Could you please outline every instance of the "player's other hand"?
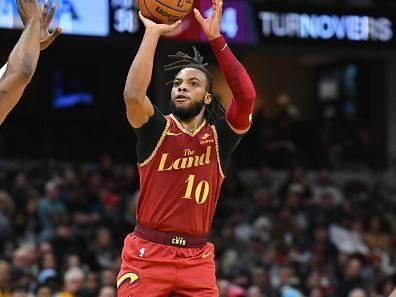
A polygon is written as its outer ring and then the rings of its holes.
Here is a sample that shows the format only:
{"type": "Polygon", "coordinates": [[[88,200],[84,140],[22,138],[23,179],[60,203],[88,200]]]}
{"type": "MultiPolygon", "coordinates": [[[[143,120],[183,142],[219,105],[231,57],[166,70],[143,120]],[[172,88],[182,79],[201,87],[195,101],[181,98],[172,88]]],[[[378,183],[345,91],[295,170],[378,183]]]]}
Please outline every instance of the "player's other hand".
{"type": "Polygon", "coordinates": [[[17,0],[17,5],[19,14],[24,24],[25,25],[29,24],[33,19],[37,19],[40,20],[41,18],[41,11],[40,6],[37,0],[17,0]]]}
{"type": "Polygon", "coordinates": [[[148,30],[157,33],[161,35],[172,32],[173,31],[181,24],[181,20],[176,21],[175,23],[169,24],[158,24],[143,16],[141,12],[139,10],[139,17],[143,23],[147,31],[148,30]]]}
{"type": "MultiPolygon", "coordinates": [[[[49,31],[49,27],[55,13],[56,7],[55,2],[49,10],[49,0],[45,0],[43,9],[41,9],[37,3],[39,10],[39,15],[41,20],[40,43],[40,48],[41,50],[45,49],[60,35],[62,30],[58,26],[51,34],[49,31]]],[[[18,0],[18,6],[19,12],[22,22],[26,26],[29,21],[29,15],[25,13],[21,13],[20,4],[25,1],[28,2],[38,2],[35,0],[18,0]]]]}
{"type": "Polygon", "coordinates": [[[217,38],[221,35],[220,30],[220,28],[222,17],[223,0],[212,0],[212,13],[209,17],[205,19],[201,14],[198,9],[194,8],[194,14],[196,19],[200,25],[203,31],[210,41],[217,38]]]}
{"type": "Polygon", "coordinates": [[[51,34],[49,31],[49,27],[55,13],[56,9],[56,5],[54,2],[49,10],[49,0],[45,0],[44,7],[42,11],[42,21],[41,25],[40,42],[40,48],[41,50],[45,49],[60,35],[62,31],[61,27],[58,26],[51,34]]]}

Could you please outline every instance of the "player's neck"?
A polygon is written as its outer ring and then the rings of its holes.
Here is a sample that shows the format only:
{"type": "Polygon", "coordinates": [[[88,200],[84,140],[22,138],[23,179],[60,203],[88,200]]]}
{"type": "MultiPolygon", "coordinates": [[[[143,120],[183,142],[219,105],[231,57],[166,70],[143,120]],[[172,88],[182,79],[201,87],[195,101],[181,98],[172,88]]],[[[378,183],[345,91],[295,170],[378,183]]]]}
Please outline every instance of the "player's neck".
{"type": "Polygon", "coordinates": [[[204,120],[204,115],[203,113],[189,119],[181,119],[177,117],[176,117],[182,126],[189,131],[194,131],[199,127],[200,127],[204,120]]]}

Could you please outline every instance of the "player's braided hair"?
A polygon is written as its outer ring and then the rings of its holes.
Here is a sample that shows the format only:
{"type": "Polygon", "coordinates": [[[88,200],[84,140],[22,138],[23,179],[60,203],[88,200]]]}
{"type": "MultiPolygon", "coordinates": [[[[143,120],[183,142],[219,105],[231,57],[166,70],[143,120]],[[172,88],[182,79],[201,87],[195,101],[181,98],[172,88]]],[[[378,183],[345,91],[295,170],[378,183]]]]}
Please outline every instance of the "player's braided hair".
{"type": "Polygon", "coordinates": [[[212,95],[212,100],[210,104],[206,106],[205,110],[204,117],[209,124],[213,124],[220,118],[224,117],[225,110],[222,104],[218,98],[214,95],[213,90],[213,78],[210,72],[206,67],[208,64],[203,62],[204,58],[198,51],[194,45],[193,47],[194,53],[194,57],[192,57],[180,51],[179,51],[174,55],[167,56],[176,60],[176,61],[170,64],[164,66],[164,70],[168,71],[172,71],[176,70],[179,71],[186,68],[193,68],[199,70],[205,74],[207,78],[208,83],[207,87],[207,91],[212,95]]]}

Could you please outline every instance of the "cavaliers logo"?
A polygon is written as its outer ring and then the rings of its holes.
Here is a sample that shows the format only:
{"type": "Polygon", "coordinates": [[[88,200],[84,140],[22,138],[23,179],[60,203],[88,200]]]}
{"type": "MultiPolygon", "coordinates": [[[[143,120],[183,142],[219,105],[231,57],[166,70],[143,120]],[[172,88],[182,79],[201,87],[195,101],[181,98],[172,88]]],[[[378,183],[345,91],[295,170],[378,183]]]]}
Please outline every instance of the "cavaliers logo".
{"type": "Polygon", "coordinates": [[[129,272],[122,275],[117,281],[117,289],[123,284],[127,282],[129,285],[133,285],[134,284],[139,280],[139,276],[135,273],[133,273],[129,272]]]}

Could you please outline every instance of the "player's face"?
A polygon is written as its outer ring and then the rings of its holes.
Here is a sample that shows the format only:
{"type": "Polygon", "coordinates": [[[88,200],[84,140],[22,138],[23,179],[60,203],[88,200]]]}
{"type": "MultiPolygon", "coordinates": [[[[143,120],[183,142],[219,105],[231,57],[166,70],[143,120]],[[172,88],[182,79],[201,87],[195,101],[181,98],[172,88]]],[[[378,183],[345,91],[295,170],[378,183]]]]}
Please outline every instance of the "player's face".
{"type": "Polygon", "coordinates": [[[208,82],[205,74],[199,70],[194,68],[185,68],[179,72],[173,82],[173,87],[171,93],[170,109],[172,113],[181,119],[189,119],[195,117],[203,110],[205,105],[209,104],[211,100],[211,95],[207,91],[207,86],[208,82]]]}

